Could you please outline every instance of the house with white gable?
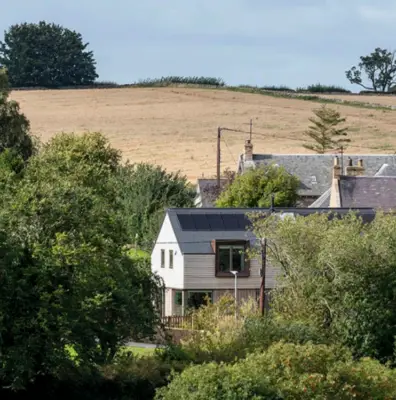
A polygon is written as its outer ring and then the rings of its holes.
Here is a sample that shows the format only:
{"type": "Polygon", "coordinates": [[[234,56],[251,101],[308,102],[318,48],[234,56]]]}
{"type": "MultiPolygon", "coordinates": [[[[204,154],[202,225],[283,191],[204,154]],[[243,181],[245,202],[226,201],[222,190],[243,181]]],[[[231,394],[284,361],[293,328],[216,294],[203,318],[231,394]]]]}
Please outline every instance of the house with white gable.
{"type": "MultiPolygon", "coordinates": [[[[163,297],[162,316],[183,315],[188,308],[196,308],[204,304],[206,296],[214,302],[227,292],[234,294],[235,276],[231,271],[237,271],[237,301],[250,298],[258,300],[261,282],[261,259],[248,259],[247,250],[258,244],[257,239],[249,228],[250,224],[248,214],[254,212],[269,213],[269,209],[207,208],[180,208],[176,209],[168,209],[151,255],[151,269],[164,280],[165,289],[163,297]]],[[[340,215],[347,213],[350,209],[324,209],[304,208],[283,209],[273,208],[272,212],[276,213],[294,215],[309,215],[313,213],[334,211],[340,215]]],[[[265,274],[265,288],[267,292],[275,287],[280,271],[267,263],[265,274]]],[[[369,219],[374,217],[373,209],[360,209],[359,211],[364,217],[369,219]]]]}

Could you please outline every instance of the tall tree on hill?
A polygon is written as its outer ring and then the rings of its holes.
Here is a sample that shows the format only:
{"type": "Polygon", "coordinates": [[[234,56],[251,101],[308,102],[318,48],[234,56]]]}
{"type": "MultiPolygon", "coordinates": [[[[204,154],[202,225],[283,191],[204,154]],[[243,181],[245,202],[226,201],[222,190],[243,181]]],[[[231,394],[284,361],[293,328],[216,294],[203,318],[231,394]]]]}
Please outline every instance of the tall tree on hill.
{"type": "Polygon", "coordinates": [[[37,24],[27,23],[12,25],[4,34],[4,41],[0,42],[0,64],[8,69],[11,87],[54,87],[88,85],[93,83],[97,77],[94,57],[92,51],[87,51],[88,43],[83,42],[81,34],[58,25],[42,21],[37,24]]]}
{"type": "Polygon", "coordinates": [[[347,79],[353,84],[359,85],[365,89],[376,92],[385,92],[390,90],[392,86],[396,84],[396,65],[395,52],[392,52],[385,49],[377,48],[370,55],[360,57],[361,62],[346,72],[347,79]],[[371,86],[363,83],[362,73],[366,74],[371,86]]]}
{"type": "Polygon", "coordinates": [[[323,154],[327,151],[340,149],[342,147],[346,147],[350,140],[347,136],[348,127],[339,127],[346,122],[346,119],[342,117],[339,112],[324,105],[321,108],[313,110],[316,117],[309,118],[309,120],[312,124],[306,132],[304,132],[304,135],[312,139],[313,143],[302,144],[304,148],[311,150],[319,154],[323,154]]]}
{"type": "Polygon", "coordinates": [[[26,160],[35,152],[36,146],[36,139],[30,135],[29,129],[30,125],[28,119],[20,111],[19,104],[13,100],[9,100],[9,88],[7,76],[7,72],[4,68],[0,68],[0,153],[7,149],[26,160]]]}

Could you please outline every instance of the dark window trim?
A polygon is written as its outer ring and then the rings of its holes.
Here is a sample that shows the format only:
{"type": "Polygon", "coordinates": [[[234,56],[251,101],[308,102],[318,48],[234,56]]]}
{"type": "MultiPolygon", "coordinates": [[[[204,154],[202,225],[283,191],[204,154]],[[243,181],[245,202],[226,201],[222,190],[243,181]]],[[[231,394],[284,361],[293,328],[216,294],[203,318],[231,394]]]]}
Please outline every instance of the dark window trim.
{"type": "Polygon", "coordinates": [[[244,246],[245,258],[245,270],[237,274],[237,278],[246,278],[250,276],[250,261],[246,255],[248,250],[250,246],[250,242],[247,240],[216,240],[212,242],[212,246],[215,252],[215,276],[222,278],[229,278],[235,276],[230,272],[226,272],[220,271],[219,264],[219,256],[218,247],[222,245],[227,245],[244,246]]]}

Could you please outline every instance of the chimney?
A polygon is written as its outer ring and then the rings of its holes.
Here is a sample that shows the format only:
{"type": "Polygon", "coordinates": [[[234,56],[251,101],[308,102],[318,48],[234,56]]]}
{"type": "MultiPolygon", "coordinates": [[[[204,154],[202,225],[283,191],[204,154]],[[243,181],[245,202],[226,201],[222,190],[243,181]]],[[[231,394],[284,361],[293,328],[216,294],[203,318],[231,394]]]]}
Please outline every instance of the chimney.
{"type": "Polygon", "coordinates": [[[245,145],[244,160],[247,161],[252,161],[253,159],[253,146],[251,142],[252,141],[248,139],[246,140],[245,141],[245,145]]]}
{"type": "Polygon", "coordinates": [[[357,164],[358,165],[354,166],[351,159],[349,159],[348,165],[345,170],[345,175],[348,176],[363,176],[365,171],[365,169],[363,165],[363,160],[361,159],[359,159],[357,164]]]}
{"type": "Polygon", "coordinates": [[[338,156],[336,156],[334,157],[333,174],[333,179],[339,179],[341,174],[341,167],[340,165],[338,156]]]}

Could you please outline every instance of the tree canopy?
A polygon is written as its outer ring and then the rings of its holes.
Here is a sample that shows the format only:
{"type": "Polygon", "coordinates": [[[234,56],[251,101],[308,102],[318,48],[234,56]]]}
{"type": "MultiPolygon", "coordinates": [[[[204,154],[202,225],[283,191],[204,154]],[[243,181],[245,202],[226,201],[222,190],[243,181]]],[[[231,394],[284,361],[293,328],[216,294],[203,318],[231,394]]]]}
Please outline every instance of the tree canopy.
{"type": "Polygon", "coordinates": [[[329,219],[327,215],[316,214],[312,216],[280,219],[275,215],[265,218],[256,218],[254,230],[258,237],[266,237],[269,245],[268,256],[271,264],[280,267],[282,277],[278,288],[273,293],[273,310],[284,318],[303,321],[314,324],[330,337],[349,347],[357,357],[371,356],[382,361],[394,361],[396,322],[396,299],[394,289],[396,282],[396,220],[393,215],[378,214],[373,223],[365,224],[354,213],[341,219],[337,218],[329,219]]]}
{"type": "Polygon", "coordinates": [[[361,56],[359,66],[353,66],[350,70],[346,71],[346,77],[351,83],[359,85],[365,89],[377,92],[387,92],[396,82],[396,65],[395,52],[380,48],[376,48],[372,53],[366,56],[361,56]],[[364,83],[363,73],[367,76],[368,84],[364,83]]]}
{"type": "Polygon", "coordinates": [[[21,155],[24,160],[26,160],[35,152],[37,143],[36,139],[30,134],[30,123],[24,114],[20,112],[19,104],[15,101],[9,99],[9,87],[8,83],[7,72],[4,68],[0,68],[0,153],[6,149],[12,149],[17,154],[21,155]]]}
{"type": "Polygon", "coordinates": [[[178,173],[169,173],[159,166],[143,163],[139,164],[130,164],[119,168],[119,184],[122,189],[122,199],[130,235],[130,242],[138,244],[147,250],[151,250],[159,230],[167,207],[194,207],[195,190],[188,182],[185,176],[178,173]]]}
{"type": "Polygon", "coordinates": [[[297,191],[300,183],[298,178],[288,173],[283,166],[269,165],[265,165],[247,171],[243,174],[236,177],[226,188],[220,195],[216,203],[216,207],[269,207],[271,204],[271,198],[273,195],[274,205],[280,207],[291,207],[295,205],[298,199],[298,195],[297,191]]]}
{"type": "Polygon", "coordinates": [[[53,23],[42,21],[38,23],[25,23],[12,25],[4,34],[4,39],[0,44],[0,64],[8,69],[11,87],[54,87],[88,85],[93,83],[97,77],[95,62],[93,52],[87,50],[88,43],[84,43],[81,34],[53,23]]]}
{"type": "Polygon", "coordinates": [[[160,285],[145,262],[128,257],[125,250],[129,237],[117,176],[120,159],[120,154],[109,146],[107,140],[99,134],[70,135],[60,134],[45,144],[39,154],[31,158],[12,196],[5,203],[0,213],[0,274],[1,278],[0,293],[0,352],[2,363],[0,383],[18,388],[41,374],[55,375],[70,364],[70,348],[76,352],[79,365],[92,368],[113,358],[117,350],[127,339],[144,337],[153,333],[158,319],[157,308],[160,285]]]}
{"type": "Polygon", "coordinates": [[[302,144],[305,148],[320,154],[323,154],[331,150],[337,150],[344,146],[345,149],[350,140],[347,136],[348,127],[342,126],[346,121],[339,112],[324,105],[321,108],[313,110],[315,117],[311,117],[309,120],[312,124],[304,134],[312,140],[312,143],[308,143],[302,144]]]}

